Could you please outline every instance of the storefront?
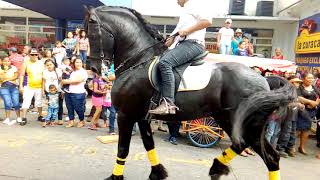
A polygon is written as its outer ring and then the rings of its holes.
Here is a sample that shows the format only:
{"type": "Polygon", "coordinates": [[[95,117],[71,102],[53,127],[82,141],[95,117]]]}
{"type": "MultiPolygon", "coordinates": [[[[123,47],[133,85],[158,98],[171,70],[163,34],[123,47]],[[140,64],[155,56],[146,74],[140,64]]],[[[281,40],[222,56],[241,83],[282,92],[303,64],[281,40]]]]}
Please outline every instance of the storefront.
{"type": "Polygon", "coordinates": [[[301,71],[308,71],[313,72],[316,68],[319,72],[320,70],[320,13],[319,13],[301,20],[299,23],[298,37],[297,37],[295,45],[296,61],[297,65],[299,66],[298,70],[301,71]]]}

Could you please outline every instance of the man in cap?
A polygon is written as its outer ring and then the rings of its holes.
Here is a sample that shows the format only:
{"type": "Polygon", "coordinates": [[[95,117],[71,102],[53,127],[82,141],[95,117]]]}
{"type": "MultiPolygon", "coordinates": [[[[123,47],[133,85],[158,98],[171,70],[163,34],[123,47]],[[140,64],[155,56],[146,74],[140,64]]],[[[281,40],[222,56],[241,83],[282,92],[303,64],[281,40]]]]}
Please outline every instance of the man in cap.
{"type": "Polygon", "coordinates": [[[234,37],[234,31],[231,27],[232,21],[231,19],[226,19],[225,24],[225,26],[220,29],[217,38],[217,46],[219,49],[220,54],[224,54],[226,55],[230,54],[231,50],[231,42],[233,41],[237,42],[234,37]]]}
{"type": "Polygon", "coordinates": [[[243,34],[241,29],[238,28],[235,32],[235,41],[232,41],[231,44],[232,54],[235,55],[236,55],[238,48],[239,43],[242,41],[242,34],[243,34]]]}
{"type": "Polygon", "coordinates": [[[10,55],[9,57],[11,64],[17,68],[19,73],[20,76],[21,69],[23,65],[24,59],[24,57],[22,55],[18,54],[17,48],[16,47],[13,47],[9,48],[9,55],[10,55]]]}
{"type": "Polygon", "coordinates": [[[32,99],[34,96],[35,100],[35,105],[38,109],[38,119],[39,121],[43,121],[43,117],[41,116],[42,112],[42,88],[43,82],[42,80],[43,76],[44,66],[43,62],[38,60],[39,52],[35,49],[31,49],[30,54],[30,59],[25,61],[22,68],[20,75],[20,79],[19,88],[21,92],[23,95],[23,99],[22,108],[23,112],[21,125],[25,125],[27,122],[26,115],[27,111],[31,104],[32,99]],[[25,87],[23,84],[24,78],[24,74],[27,73],[28,75],[28,79],[27,84],[25,87]]]}

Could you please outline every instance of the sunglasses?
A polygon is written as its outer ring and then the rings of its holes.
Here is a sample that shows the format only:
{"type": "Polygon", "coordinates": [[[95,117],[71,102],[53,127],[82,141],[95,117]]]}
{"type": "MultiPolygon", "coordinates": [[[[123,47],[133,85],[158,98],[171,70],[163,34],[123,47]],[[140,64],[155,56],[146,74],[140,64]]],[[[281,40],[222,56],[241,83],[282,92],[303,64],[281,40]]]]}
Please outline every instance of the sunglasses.
{"type": "Polygon", "coordinates": [[[38,54],[29,54],[32,56],[38,56],[38,54]]]}
{"type": "Polygon", "coordinates": [[[230,22],[226,22],[226,24],[232,24],[230,22]]]}

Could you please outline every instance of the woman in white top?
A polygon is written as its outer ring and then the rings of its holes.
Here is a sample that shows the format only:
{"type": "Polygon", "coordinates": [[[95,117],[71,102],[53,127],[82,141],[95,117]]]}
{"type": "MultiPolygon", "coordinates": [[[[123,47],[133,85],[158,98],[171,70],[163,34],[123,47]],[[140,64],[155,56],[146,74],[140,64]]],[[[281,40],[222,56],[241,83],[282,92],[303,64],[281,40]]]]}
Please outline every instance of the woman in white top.
{"type": "Polygon", "coordinates": [[[83,69],[83,64],[81,59],[76,59],[73,63],[74,70],[71,74],[69,79],[65,79],[60,82],[63,84],[70,84],[69,91],[65,94],[65,98],[66,104],[68,110],[69,122],[67,126],[65,127],[69,128],[74,126],[74,121],[75,117],[74,114],[74,110],[78,114],[80,122],[79,122],[77,127],[80,128],[84,126],[85,125],[84,120],[85,104],[86,90],[84,86],[86,81],[88,77],[88,75],[85,69],[83,69]]]}
{"type": "Polygon", "coordinates": [[[59,94],[59,102],[58,121],[58,125],[63,125],[63,96],[64,96],[61,90],[60,83],[62,76],[62,72],[60,69],[56,68],[55,64],[54,59],[50,58],[44,62],[46,67],[43,74],[43,93],[41,94],[46,94],[46,96],[49,92],[49,87],[52,83],[53,84],[57,87],[59,94]]]}
{"type": "Polygon", "coordinates": [[[219,49],[220,54],[224,54],[227,55],[231,53],[231,42],[233,41],[237,43],[238,44],[237,40],[234,37],[234,31],[231,27],[232,21],[231,19],[227,19],[225,22],[225,26],[220,29],[217,38],[217,46],[219,49]]]}

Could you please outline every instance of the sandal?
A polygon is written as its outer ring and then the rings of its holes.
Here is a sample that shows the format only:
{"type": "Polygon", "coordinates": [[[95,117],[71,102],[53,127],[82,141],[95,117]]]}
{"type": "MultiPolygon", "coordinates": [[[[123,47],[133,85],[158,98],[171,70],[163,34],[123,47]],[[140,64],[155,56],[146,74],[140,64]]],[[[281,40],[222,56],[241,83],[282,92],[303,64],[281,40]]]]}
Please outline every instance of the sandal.
{"type": "Polygon", "coordinates": [[[92,126],[88,127],[88,129],[93,130],[98,130],[97,126],[95,125],[90,125],[92,126]]]}
{"type": "Polygon", "coordinates": [[[247,148],[244,150],[248,155],[255,156],[255,154],[250,148],[247,148]]]}
{"type": "Polygon", "coordinates": [[[248,157],[248,155],[246,151],[245,150],[241,152],[240,156],[244,157],[248,157]]]}

